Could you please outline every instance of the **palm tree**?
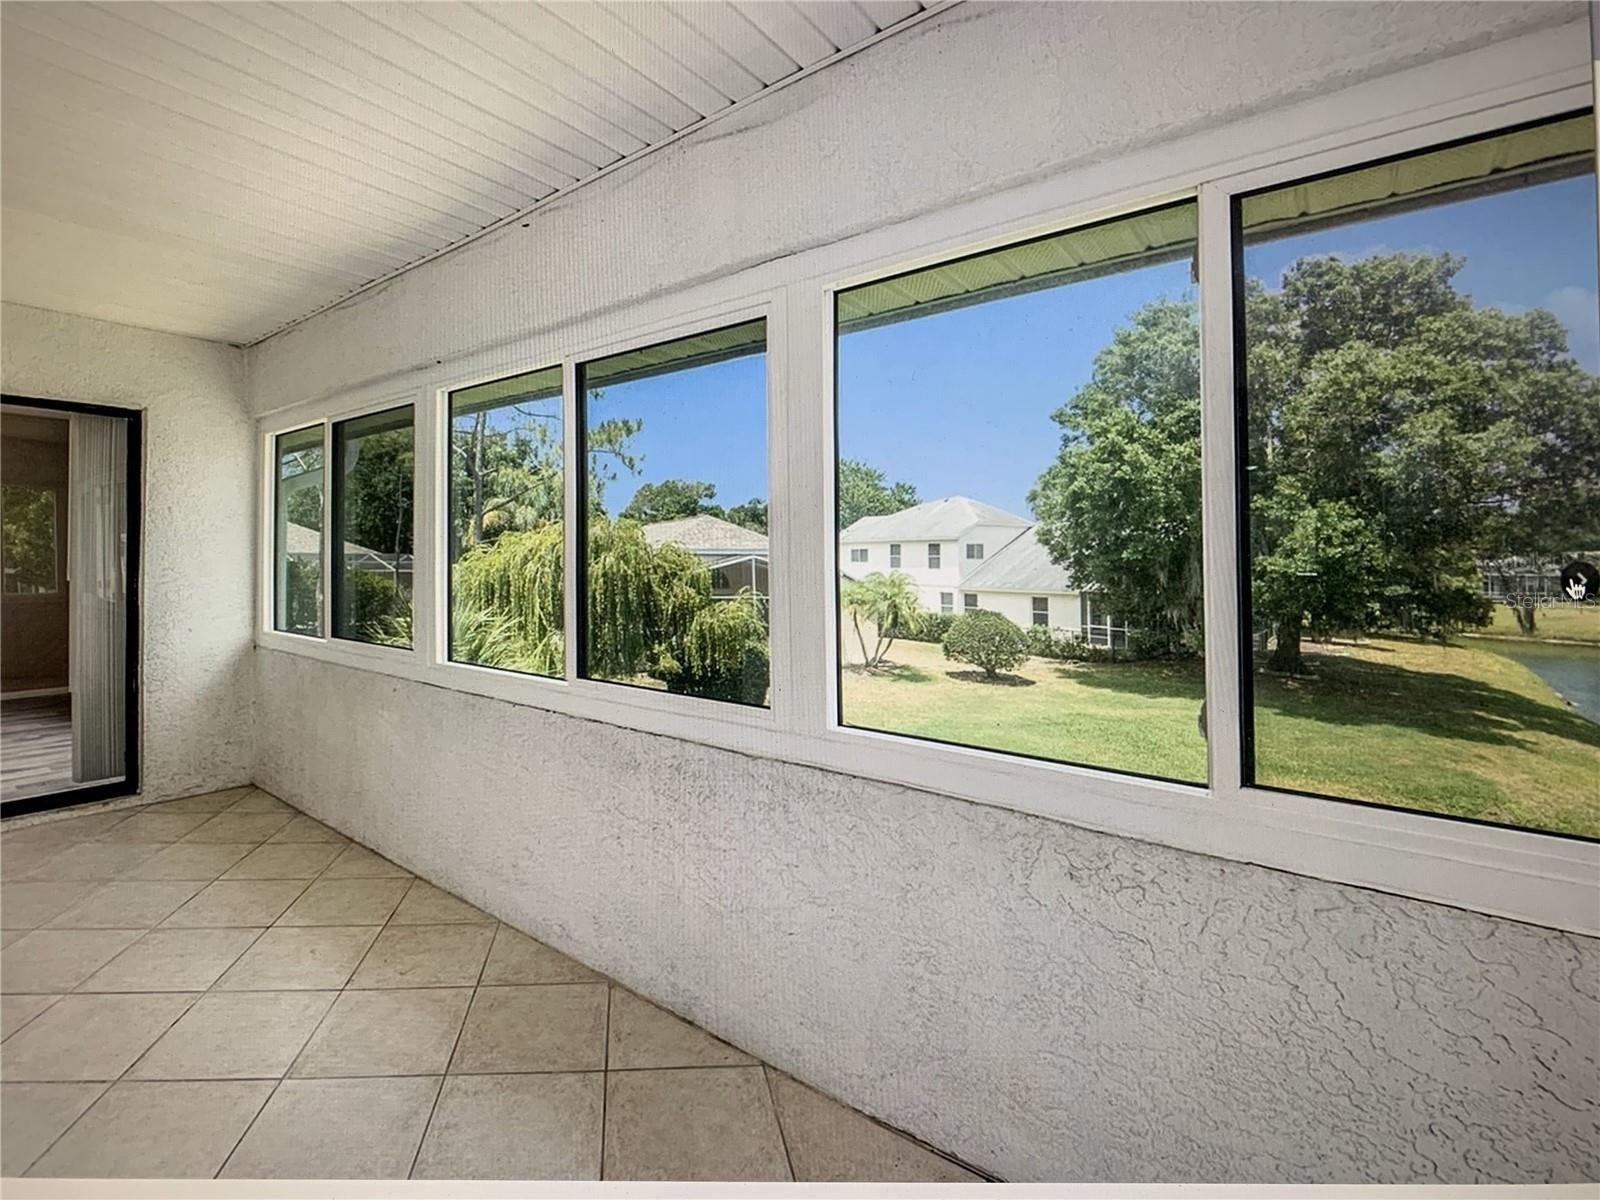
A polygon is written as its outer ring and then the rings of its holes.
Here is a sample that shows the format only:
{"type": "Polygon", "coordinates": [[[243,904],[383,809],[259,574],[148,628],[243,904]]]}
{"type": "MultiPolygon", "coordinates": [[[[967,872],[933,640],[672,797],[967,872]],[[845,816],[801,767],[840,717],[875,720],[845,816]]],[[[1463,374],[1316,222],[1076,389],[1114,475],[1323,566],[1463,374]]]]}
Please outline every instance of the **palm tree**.
{"type": "Polygon", "coordinates": [[[846,584],[842,599],[845,610],[850,613],[866,667],[871,668],[882,664],[895,639],[903,633],[913,632],[921,620],[921,609],[915,589],[909,577],[898,571],[886,576],[875,571],[863,579],[846,584]],[[873,651],[868,653],[861,625],[863,618],[875,626],[876,639],[873,651]]]}

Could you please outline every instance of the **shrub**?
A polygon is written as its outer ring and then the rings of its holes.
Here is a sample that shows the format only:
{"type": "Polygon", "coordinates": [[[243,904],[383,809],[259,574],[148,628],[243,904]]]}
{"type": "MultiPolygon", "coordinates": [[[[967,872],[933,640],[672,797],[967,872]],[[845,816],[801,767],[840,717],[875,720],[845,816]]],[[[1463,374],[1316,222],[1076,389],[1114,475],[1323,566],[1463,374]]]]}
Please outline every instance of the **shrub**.
{"type": "Polygon", "coordinates": [[[956,618],[956,613],[932,613],[924,612],[911,631],[900,630],[897,635],[904,640],[938,644],[942,642],[951,625],[956,618]]]}
{"type": "Polygon", "coordinates": [[[735,599],[709,602],[693,614],[681,639],[671,639],[658,649],[657,660],[650,674],[664,682],[670,692],[752,704],[764,703],[770,680],[770,666],[766,622],[754,596],[748,590],[735,599]]]}
{"type": "Polygon", "coordinates": [[[412,608],[410,596],[389,575],[366,571],[349,571],[345,577],[342,592],[346,628],[356,631],[368,639],[385,644],[409,644],[412,608]]]}
{"type": "Polygon", "coordinates": [[[961,615],[953,621],[943,640],[943,650],[947,658],[981,667],[987,677],[993,678],[1001,671],[1020,665],[1028,655],[1028,643],[1022,629],[1003,615],[992,611],[978,610],[961,615]]]}

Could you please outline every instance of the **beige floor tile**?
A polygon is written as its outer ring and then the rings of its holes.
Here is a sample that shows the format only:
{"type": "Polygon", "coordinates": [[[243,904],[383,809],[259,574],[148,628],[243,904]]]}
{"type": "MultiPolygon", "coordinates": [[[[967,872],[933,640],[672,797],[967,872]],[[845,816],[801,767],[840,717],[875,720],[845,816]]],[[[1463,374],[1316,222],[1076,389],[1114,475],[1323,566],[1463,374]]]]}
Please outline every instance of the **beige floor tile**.
{"type": "Polygon", "coordinates": [[[344,991],[291,1070],[292,1077],[363,1076],[442,1073],[448,1063],[472,994],[471,988],[444,989],[344,991]]]}
{"type": "Polygon", "coordinates": [[[413,1178],[531,1180],[595,1180],[599,1178],[603,1115],[604,1074],[598,1072],[574,1074],[447,1076],[414,1169],[413,1178]]]}
{"type": "Polygon", "coordinates": [[[391,926],[380,934],[348,985],[352,988],[384,988],[450,986],[476,986],[493,936],[493,927],[482,925],[391,926]]]}
{"type": "Polygon", "coordinates": [[[92,929],[151,928],[171,914],[205,886],[197,881],[114,881],[104,885],[85,900],[52,920],[48,927],[59,929],[92,929]]]}
{"type": "Polygon", "coordinates": [[[22,878],[45,880],[113,880],[152,857],[162,849],[164,844],[148,843],[81,842],[67,847],[27,873],[22,878]]]}
{"type": "Polygon", "coordinates": [[[805,1182],[984,1182],[981,1178],[902,1135],[768,1067],[776,1108],[796,1179],[805,1182]]]}
{"type": "Polygon", "coordinates": [[[0,1042],[10,1036],[61,998],[60,994],[38,995],[19,994],[0,996],[0,1042]]]}
{"type": "Polygon", "coordinates": [[[297,815],[292,807],[275,797],[256,789],[252,789],[225,810],[231,813],[283,813],[297,815]]]}
{"type": "Polygon", "coordinates": [[[137,810],[136,805],[125,808],[54,819],[11,832],[7,836],[18,841],[87,841],[98,837],[130,818],[137,810]]]}
{"type": "Polygon", "coordinates": [[[9,882],[0,885],[0,926],[10,929],[29,929],[41,926],[85,900],[103,885],[98,880],[9,882]]]}
{"type": "Polygon", "coordinates": [[[309,880],[321,874],[337,856],[339,847],[315,843],[268,843],[257,848],[223,875],[223,879],[298,879],[309,880]]]}
{"type": "Polygon", "coordinates": [[[142,935],[137,930],[40,930],[30,932],[0,952],[0,989],[7,993],[35,993],[69,992],[142,935]]]}
{"type": "Polygon", "coordinates": [[[77,990],[84,993],[119,992],[203,991],[211,987],[260,934],[260,929],[229,928],[221,929],[153,929],[88,978],[77,990]]]}
{"type": "Polygon", "coordinates": [[[603,1176],[609,1180],[787,1180],[791,1178],[779,1128],[761,1067],[730,1067],[618,1072],[608,1074],[603,1176]]]}
{"type": "Polygon", "coordinates": [[[183,1079],[274,1078],[282,1076],[333,1003],[336,992],[287,991],[283,992],[213,992],[204,996],[143,1055],[128,1074],[129,1079],[183,1079]]]}
{"type": "Polygon", "coordinates": [[[603,976],[548,946],[502,923],[497,930],[482,978],[483,984],[527,984],[597,982],[605,980],[603,976]]]}
{"type": "Polygon", "coordinates": [[[0,1045],[0,1076],[10,1082],[115,1080],[180,1017],[196,998],[191,993],[126,995],[67,995],[0,1045]]]}
{"type": "Polygon", "coordinates": [[[319,880],[311,884],[281,919],[283,925],[347,925],[382,924],[390,918],[409,884],[405,879],[368,879],[319,880]]]}
{"type": "Polygon", "coordinates": [[[425,1131],[441,1081],[436,1076],[380,1079],[285,1080],[278,1088],[220,1173],[222,1178],[361,1179],[404,1179],[425,1131]]]}
{"type": "Polygon", "coordinates": [[[8,1179],[20,1177],[50,1146],[106,1089],[106,1083],[6,1083],[0,1086],[0,1175],[8,1179]]]}
{"type": "Polygon", "coordinates": [[[421,879],[413,882],[392,919],[394,924],[432,924],[493,922],[497,919],[421,879]]]}
{"type": "Polygon", "coordinates": [[[217,990],[279,990],[342,989],[379,933],[380,927],[297,927],[277,926],[265,932],[217,982],[217,990]]]}
{"type": "Polygon", "coordinates": [[[113,1085],[28,1172],[34,1177],[179,1179],[211,1178],[222,1166],[274,1088],[272,1081],[230,1081],[222,1082],[124,1082],[113,1085]]]}
{"type": "Polygon", "coordinates": [[[0,879],[11,880],[24,878],[56,857],[72,843],[52,841],[15,844],[10,836],[0,839],[0,879]]]}
{"type": "Polygon", "coordinates": [[[600,1070],[605,1064],[606,985],[600,984],[566,984],[558,985],[483,987],[475,995],[450,1071],[454,1073],[573,1071],[600,1070]]]}
{"type": "Polygon", "coordinates": [[[237,927],[270,925],[280,917],[304,890],[307,884],[301,880],[219,880],[206,887],[164,921],[165,927],[237,927]]]}
{"type": "Polygon", "coordinates": [[[206,882],[214,880],[254,849],[254,843],[189,843],[181,842],[164,847],[156,854],[131,868],[119,877],[123,880],[192,880],[206,882]]]}
{"type": "Polygon", "coordinates": [[[302,815],[297,815],[288,824],[276,833],[269,840],[274,843],[328,843],[342,846],[348,843],[348,839],[343,835],[312,818],[302,815]]]}
{"type": "Polygon", "coordinates": [[[349,843],[342,850],[339,856],[323,876],[328,879],[353,878],[411,878],[411,873],[365,847],[355,843],[349,843]]]}
{"type": "Polygon", "coordinates": [[[213,814],[226,810],[238,801],[249,788],[237,788],[176,799],[150,806],[150,811],[196,813],[203,812],[213,814]]]}
{"type": "Polygon", "coordinates": [[[124,842],[169,843],[175,842],[207,821],[209,817],[204,813],[189,813],[141,811],[93,839],[99,841],[124,842]]]}
{"type": "Polygon", "coordinates": [[[737,1066],[756,1064],[758,1060],[718,1039],[702,1029],[620,987],[612,987],[609,1025],[609,1049],[608,1066],[612,1069],[737,1066]]]}
{"type": "Polygon", "coordinates": [[[19,940],[29,932],[28,930],[9,930],[0,928],[0,948],[8,946],[14,942],[19,940]]]}
{"type": "Polygon", "coordinates": [[[185,836],[184,840],[190,842],[228,843],[263,842],[282,829],[293,819],[291,813],[236,813],[224,812],[214,816],[185,836]]]}

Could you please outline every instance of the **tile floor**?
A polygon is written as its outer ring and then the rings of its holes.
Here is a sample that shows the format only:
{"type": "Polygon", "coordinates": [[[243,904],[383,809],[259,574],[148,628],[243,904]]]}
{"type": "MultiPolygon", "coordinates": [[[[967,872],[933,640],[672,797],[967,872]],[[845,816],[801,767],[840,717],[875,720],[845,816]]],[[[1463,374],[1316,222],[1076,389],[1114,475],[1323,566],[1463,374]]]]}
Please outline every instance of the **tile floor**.
{"type": "Polygon", "coordinates": [[[78,816],[0,834],[0,1171],[14,1176],[962,1181],[979,1178],[938,1154],[793,1080],[251,787],[136,808],[78,816]]]}

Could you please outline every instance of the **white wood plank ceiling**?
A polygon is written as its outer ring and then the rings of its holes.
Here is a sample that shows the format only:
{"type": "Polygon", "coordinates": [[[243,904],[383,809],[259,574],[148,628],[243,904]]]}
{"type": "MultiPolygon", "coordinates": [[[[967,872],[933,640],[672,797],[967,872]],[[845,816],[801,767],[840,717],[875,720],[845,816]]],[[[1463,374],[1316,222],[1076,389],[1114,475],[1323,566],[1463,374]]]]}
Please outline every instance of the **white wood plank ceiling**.
{"type": "Polygon", "coordinates": [[[780,83],[917,19],[929,5],[907,0],[788,2],[372,3],[97,3],[5,1],[0,10],[0,289],[7,301],[245,345],[473,236],[780,83]]]}

